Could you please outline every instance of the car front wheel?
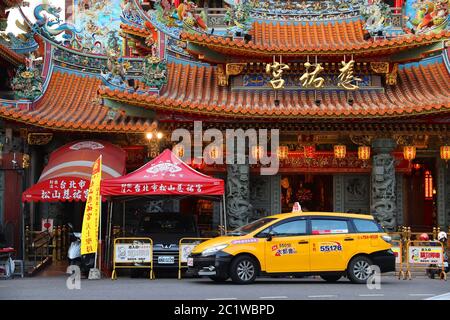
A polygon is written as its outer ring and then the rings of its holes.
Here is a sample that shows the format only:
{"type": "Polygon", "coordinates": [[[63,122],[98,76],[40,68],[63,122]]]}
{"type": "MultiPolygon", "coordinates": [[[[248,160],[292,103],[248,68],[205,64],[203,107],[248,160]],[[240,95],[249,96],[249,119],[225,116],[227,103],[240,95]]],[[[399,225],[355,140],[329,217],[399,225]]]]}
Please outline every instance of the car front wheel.
{"type": "Polygon", "coordinates": [[[354,283],[363,284],[367,283],[367,279],[368,280],[372,273],[371,267],[372,261],[368,257],[362,256],[357,256],[351,260],[348,266],[347,274],[349,279],[354,283]]]}
{"type": "Polygon", "coordinates": [[[230,272],[231,278],[234,283],[243,284],[249,284],[255,281],[257,274],[258,270],[258,266],[256,261],[252,257],[248,256],[239,256],[232,261],[230,268],[230,272]]]}

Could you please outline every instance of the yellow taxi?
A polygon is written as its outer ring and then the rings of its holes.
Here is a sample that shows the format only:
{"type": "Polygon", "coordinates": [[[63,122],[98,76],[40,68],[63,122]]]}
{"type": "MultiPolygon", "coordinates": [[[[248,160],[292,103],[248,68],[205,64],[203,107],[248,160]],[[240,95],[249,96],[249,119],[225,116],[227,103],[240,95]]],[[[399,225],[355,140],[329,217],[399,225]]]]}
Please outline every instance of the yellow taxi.
{"type": "Polygon", "coordinates": [[[373,216],[357,214],[317,212],[298,212],[296,213],[280,214],[262,218],[239,228],[223,236],[208,240],[196,246],[188,259],[189,273],[201,276],[209,276],[213,281],[221,282],[231,278],[234,283],[247,284],[254,282],[258,275],[292,275],[296,276],[319,275],[327,282],[337,282],[343,275],[355,283],[366,283],[374,271],[373,265],[377,265],[381,273],[395,271],[395,257],[391,249],[390,238],[379,224],[375,222],[373,216]]]}

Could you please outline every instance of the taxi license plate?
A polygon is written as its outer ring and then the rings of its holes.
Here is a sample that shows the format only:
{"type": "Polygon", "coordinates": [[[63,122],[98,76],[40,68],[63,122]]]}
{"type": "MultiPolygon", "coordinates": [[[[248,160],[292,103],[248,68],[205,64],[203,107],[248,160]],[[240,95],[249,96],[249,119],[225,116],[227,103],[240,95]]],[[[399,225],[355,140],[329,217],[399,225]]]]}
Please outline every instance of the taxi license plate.
{"type": "Polygon", "coordinates": [[[158,259],[158,263],[161,264],[174,264],[175,260],[174,261],[174,256],[159,256],[158,259]]]}
{"type": "Polygon", "coordinates": [[[194,263],[193,258],[188,258],[187,261],[187,266],[192,267],[193,267],[194,263]]]}

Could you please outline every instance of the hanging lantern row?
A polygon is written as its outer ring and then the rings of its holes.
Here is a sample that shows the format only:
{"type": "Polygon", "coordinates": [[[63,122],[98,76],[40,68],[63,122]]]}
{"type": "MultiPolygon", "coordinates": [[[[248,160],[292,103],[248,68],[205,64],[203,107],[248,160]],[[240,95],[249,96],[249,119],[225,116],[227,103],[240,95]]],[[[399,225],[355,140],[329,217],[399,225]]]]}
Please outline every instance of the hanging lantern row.
{"type": "Polygon", "coordinates": [[[368,146],[359,146],[358,149],[358,159],[363,160],[365,161],[370,159],[371,153],[371,148],[368,146]]]}
{"type": "Polygon", "coordinates": [[[307,145],[305,146],[304,147],[304,154],[305,158],[314,158],[316,150],[315,145],[307,145]]]}
{"type": "Polygon", "coordinates": [[[403,155],[405,160],[411,161],[415,159],[416,155],[416,146],[415,146],[409,145],[411,146],[404,146],[403,149],[403,155]]]}
{"type": "Polygon", "coordinates": [[[277,150],[277,153],[278,159],[283,160],[287,159],[288,157],[289,150],[288,146],[279,146],[277,150]]]}
{"type": "Polygon", "coordinates": [[[446,161],[450,160],[450,145],[445,145],[440,147],[440,155],[441,159],[446,161]]]}
{"type": "Polygon", "coordinates": [[[264,148],[261,146],[253,146],[251,150],[252,157],[257,160],[258,160],[263,157],[264,148]]]}
{"type": "Polygon", "coordinates": [[[347,145],[334,145],[334,154],[335,158],[340,159],[344,159],[346,156],[346,151],[347,153],[346,146],[347,145]]]}
{"type": "Polygon", "coordinates": [[[209,151],[208,155],[210,159],[215,161],[221,158],[222,156],[222,148],[220,148],[217,146],[211,146],[211,147],[209,151]]]}
{"type": "Polygon", "coordinates": [[[179,158],[183,158],[185,153],[184,146],[182,145],[176,145],[172,148],[172,152],[179,158]]]}

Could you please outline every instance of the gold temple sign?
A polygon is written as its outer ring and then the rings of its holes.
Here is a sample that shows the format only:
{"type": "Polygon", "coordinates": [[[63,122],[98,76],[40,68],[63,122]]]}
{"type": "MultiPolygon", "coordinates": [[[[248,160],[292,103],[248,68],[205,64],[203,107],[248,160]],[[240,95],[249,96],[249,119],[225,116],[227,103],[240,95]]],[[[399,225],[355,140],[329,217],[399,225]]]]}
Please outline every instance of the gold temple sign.
{"type": "Polygon", "coordinates": [[[272,79],[271,78],[270,83],[273,89],[280,89],[284,88],[285,81],[282,77],[283,73],[285,70],[289,70],[291,68],[286,64],[282,63],[280,57],[280,62],[275,61],[274,57],[274,62],[270,64],[266,64],[266,73],[271,75],[272,79]]]}
{"type": "Polygon", "coordinates": [[[354,66],[355,60],[351,60],[347,62],[343,61],[341,62],[342,66],[339,70],[340,72],[339,76],[338,77],[339,81],[338,86],[348,90],[355,90],[359,88],[360,87],[352,82],[357,81],[362,81],[362,79],[355,77],[354,72],[354,66]]]}
{"type": "Polygon", "coordinates": [[[302,82],[302,86],[305,87],[310,87],[312,86],[316,88],[321,88],[325,85],[324,84],[325,79],[322,77],[318,77],[319,73],[321,73],[324,69],[321,65],[320,63],[315,63],[317,64],[313,65],[309,62],[305,62],[304,65],[306,69],[305,73],[300,77],[300,81],[302,82]],[[316,66],[313,72],[309,72],[309,70],[312,66],[316,66]]]}

